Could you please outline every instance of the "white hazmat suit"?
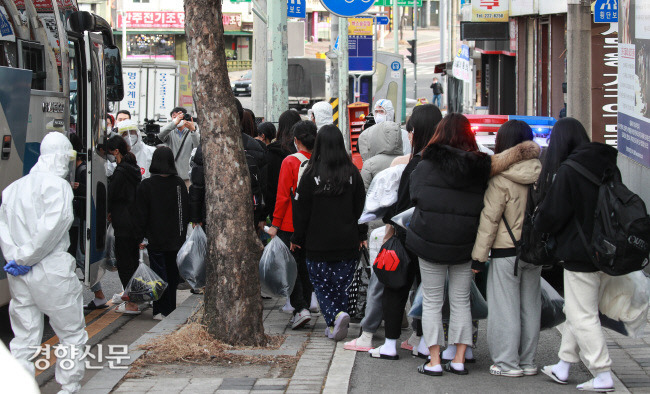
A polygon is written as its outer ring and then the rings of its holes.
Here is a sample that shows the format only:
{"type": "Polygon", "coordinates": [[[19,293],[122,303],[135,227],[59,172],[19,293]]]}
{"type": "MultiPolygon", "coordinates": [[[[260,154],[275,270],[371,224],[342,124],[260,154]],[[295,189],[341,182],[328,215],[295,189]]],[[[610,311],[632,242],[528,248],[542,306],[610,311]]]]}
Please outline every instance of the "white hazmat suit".
{"type": "Polygon", "coordinates": [[[70,244],[68,232],[73,221],[73,193],[70,183],[66,180],[73,151],[70,142],[61,132],[49,132],[41,143],[39,159],[29,174],[14,182],[2,192],[2,204],[0,208],[0,247],[6,261],[12,261],[21,266],[32,266],[31,271],[19,276],[7,275],[11,297],[9,309],[10,318],[15,337],[10,344],[11,353],[32,375],[36,368],[29,360],[40,345],[43,334],[44,321],[43,314],[47,314],[51,325],[63,347],[57,354],[66,356],[58,358],[55,372],[56,380],[62,387],[62,393],[79,391],[85,364],[80,360],[87,338],[83,310],[82,286],[75,274],[76,261],[67,251],[70,244]]]}
{"type": "Polygon", "coordinates": [[[318,130],[320,130],[322,126],[334,124],[333,115],[333,109],[330,103],[326,101],[321,101],[314,104],[309,112],[313,115],[313,119],[316,124],[318,130]]]}
{"type": "Polygon", "coordinates": [[[140,132],[135,121],[131,120],[126,120],[117,124],[118,133],[125,139],[130,148],[131,153],[135,155],[137,163],[141,170],[142,180],[150,177],[149,169],[155,148],[145,144],[141,138],[140,132]]]}
{"type": "MultiPolygon", "coordinates": [[[[381,123],[385,121],[389,121],[393,122],[395,113],[393,105],[391,101],[387,99],[380,99],[375,103],[374,108],[374,119],[377,124],[381,123]],[[385,111],[385,115],[380,115],[376,113],[379,108],[383,109],[385,111]]],[[[403,153],[405,155],[411,153],[411,144],[408,138],[408,132],[402,128],[401,132],[403,153]]]]}

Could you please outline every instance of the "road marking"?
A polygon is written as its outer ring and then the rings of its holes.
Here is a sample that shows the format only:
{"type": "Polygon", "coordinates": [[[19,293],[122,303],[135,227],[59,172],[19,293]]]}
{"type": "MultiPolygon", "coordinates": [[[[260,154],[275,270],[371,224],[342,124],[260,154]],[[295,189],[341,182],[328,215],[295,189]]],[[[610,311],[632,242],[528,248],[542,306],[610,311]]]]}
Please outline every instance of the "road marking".
{"type": "MultiPolygon", "coordinates": [[[[90,339],[104,329],[118,318],[124,314],[113,312],[113,304],[109,300],[108,304],[108,308],[94,310],[85,316],[86,330],[88,334],[88,339],[90,339]],[[88,323],[92,321],[89,325],[88,323]]],[[[56,363],[56,357],[53,351],[49,351],[49,358],[44,355],[37,360],[47,359],[51,369],[56,363]]],[[[49,344],[51,348],[55,346],[59,343],[58,337],[56,335],[41,344],[41,348],[49,344]]],[[[46,370],[41,370],[37,369],[35,375],[38,376],[46,370]]]]}

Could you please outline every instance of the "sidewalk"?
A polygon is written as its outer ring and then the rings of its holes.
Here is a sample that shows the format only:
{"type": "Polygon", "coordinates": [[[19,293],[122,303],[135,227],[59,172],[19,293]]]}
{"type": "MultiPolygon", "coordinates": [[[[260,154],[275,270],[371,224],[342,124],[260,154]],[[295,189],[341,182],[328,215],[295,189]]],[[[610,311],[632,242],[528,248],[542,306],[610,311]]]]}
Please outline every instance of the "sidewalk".
{"type": "MultiPolygon", "coordinates": [[[[278,350],[247,350],[231,351],[236,354],[299,357],[295,369],[288,370],[272,365],[236,365],[230,366],[193,363],[179,363],[164,365],[147,366],[144,370],[133,371],[131,366],[144,352],[137,347],[160,336],[170,333],[186,322],[201,301],[203,296],[192,295],[176,311],[145,334],[128,348],[130,359],[124,364],[128,369],[109,369],[105,367],[83,386],[82,392],[95,394],[108,393],[202,393],[227,392],[233,394],[253,392],[258,393],[312,393],[316,392],[335,393],[347,393],[355,356],[354,352],[342,351],[343,341],[338,345],[324,336],[325,323],[320,314],[315,314],[308,328],[294,331],[290,327],[289,320],[291,315],[279,311],[285,301],[278,299],[264,300],[264,326],[266,334],[275,335],[280,334],[288,336],[278,350]]],[[[358,325],[351,325],[350,338],[359,331],[358,325]]]]}

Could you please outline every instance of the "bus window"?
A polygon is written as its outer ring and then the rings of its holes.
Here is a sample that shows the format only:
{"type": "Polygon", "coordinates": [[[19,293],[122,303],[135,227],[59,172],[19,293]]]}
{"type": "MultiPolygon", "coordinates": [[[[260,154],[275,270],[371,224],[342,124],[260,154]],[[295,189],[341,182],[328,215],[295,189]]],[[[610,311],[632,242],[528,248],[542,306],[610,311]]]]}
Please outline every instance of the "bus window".
{"type": "Polygon", "coordinates": [[[38,43],[21,40],[18,40],[19,56],[18,62],[19,68],[28,69],[33,72],[32,79],[32,89],[37,90],[46,90],[46,82],[47,74],[45,68],[45,54],[43,45],[38,43]]]}

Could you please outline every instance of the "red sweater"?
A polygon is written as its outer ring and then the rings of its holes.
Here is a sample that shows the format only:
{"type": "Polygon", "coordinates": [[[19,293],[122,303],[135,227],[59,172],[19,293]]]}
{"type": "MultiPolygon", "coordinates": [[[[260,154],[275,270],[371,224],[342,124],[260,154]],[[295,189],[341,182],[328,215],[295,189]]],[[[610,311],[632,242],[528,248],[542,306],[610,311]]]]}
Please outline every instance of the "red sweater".
{"type": "MultiPolygon", "coordinates": [[[[294,232],[292,213],[292,199],[297,187],[297,182],[300,164],[300,159],[292,155],[288,155],[282,162],[279,176],[275,210],[273,214],[273,220],[272,225],[283,231],[290,232],[294,232]]],[[[298,151],[309,159],[311,154],[305,151],[298,151]]]]}

